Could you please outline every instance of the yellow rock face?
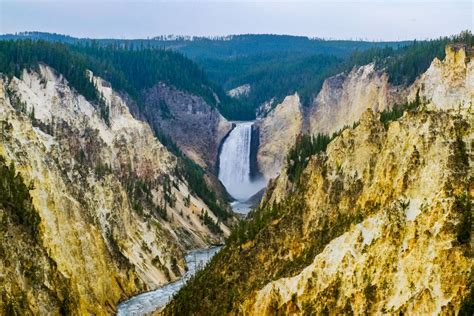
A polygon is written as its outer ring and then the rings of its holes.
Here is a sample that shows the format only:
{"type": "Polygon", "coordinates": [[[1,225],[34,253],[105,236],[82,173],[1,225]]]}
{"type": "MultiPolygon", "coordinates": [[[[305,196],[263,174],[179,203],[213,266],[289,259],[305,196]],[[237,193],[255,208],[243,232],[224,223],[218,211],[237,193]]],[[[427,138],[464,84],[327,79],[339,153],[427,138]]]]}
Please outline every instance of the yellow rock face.
{"type": "Polygon", "coordinates": [[[388,77],[386,73],[381,71],[376,71],[374,63],[354,69],[346,75],[341,74],[327,79],[324,83],[322,88],[311,106],[309,116],[309,129],[311,134],[331,134],[358,121],[365,110],[369,108],[376,112],[380,112],[389,109],[396,103],[400,103],[404,101],[404,94],[403,89],[398,89],[391,86],[388,81],[388,77]]]}
{"type": "Polygon", "coordinates": [[[467,298],[471,286],[469,277],[474,263],[471,255],[472,245],[464,232],[471,232],[468,217],[472,211],[469,204],[472,199],[474,113],[467,111],[427,111],[409,112],[399,119],[385,126],[371,110],[363,114],[359,125],[354,129],[347,129],[328,146],[326,153],[312,156],[301,176],[293,182],[289,181],[285,171],[271,183],[260,209],[251,214],[253,221],[247,224],[247,229],[240,230],[199,278],[190,282],[165,311],[166,315],[184,314],[277,315],[345,315],[400,314],[419,315],[432,314],[453,315],[459,311],[463,300],[467,298]],[[198,291],[202,288],[206,289],[205,296],[198,291]]]}
{"type": "Polygon", "coordinates": [[[446,56],[444,61],[435,59],[427,71],[412,85],[409,97],[412,101],[414,99],[418,90],[421,98],[428,100],[434,107],[442,109],[449,109],[468,108],[473,106],[474,96],[474,61],[468,55],[466,51],[467,47],[460,45],[450,45],[446,47],[446,56]]]}
{"type": "Polygon", "coordinates": [[[329,78],[324,81],[322,88],[308,109],[303,109],[296,96],[289,96],[258,124],[261,129],[260,146],[257,158],[260,170],[268,179],[273,178],[279,173],[285,162],[285,158],[296,137],[300,133],[309,133],[315,135],[319,133],[329,135],[351,125],[359,120],[363,112],[369,108],[376,112],[380,112],[391,109],[395,105],[414,100],[419,89],[421,99],[430,103],[432,107],[445,109],[472,106],[474,99],[474,63],[469,57],[464,46],[451,45],[446,47],[446,57],[444,61],[434,60],[428,70],[422,75],[409,87],[393,87],[388,81],[388,76],[385,72],[376,70],[374,64],[370,64],[356,68],[347,74],[340,74],[329,78]]]}
{"type": "MultiPolygon", "coordinates": [[[[346,129],[329,144],[325,152],[311,156],[300,175],[288,175],[286,167],[275,180],[270,181],[260,208],[251,213],[251,220],[234,234],[217,259],[210,264],[199,278],[190,282],[165,310],[166,316],[184,312],[189,314],[272,315],[456,315],[461,308],[462,301],[471,298],[473,257],[472,218],[474,138],[474,113],[471,107],[434,103],[438,92],[451,85],[438,76],[431,79],[435,90],[425,89],[423,95],[427,103],[391,122],[382,123],[373,108],[382,109],[382,103],[369,91],[359,93],[369,96],[356,127],[346,129]],[[197,289],[207,288],[204,296],[197,289]]],[[[462,66],[461,58],[448,56],[443,65],[444,72],[462,66]]],[[[465,97],[465,85],[458,85],[459,91],[453,88],[449,95],[465,97]]],[[[460,82],[470,81],[463,77],[460,82]]]]}
{"type": "MultiPolygon", "coordinates": [[[[410,98],[414,99],[418,91],[427,104],[418,113],[407,113],[400,119],[384,127],[371,110],[362,115],[359,126],[345,131],[330,144],[325,155],[314,156],[303,174],[306,210],[303,211],[301,234],[298,239],[316,238],[311,233],[329,224],[337,228],[341,214],[346,214],[341,218],[357,218],[344,233],[330,241],[305,268],[289,277],[279,278],[266,284],[247,296],[241,308],[243,314],[256,315],[324,313],[335,314],[404,314],[420,315],[433,314],[452,315],[457,313],[471,286],[469,279],[474,262],[472,258],[473,241],[464,240],[460,237],[465,212],[473,212],[467,206],[473,198],[474,116],[472,105],[473,86],[472,71],[473,63],[466,57],[465,48],[448,46],[445,61],[434,60],[429,69],[410,88],[410,98]]],[[[265,199],[271,203],[283,201],[294,193],[284,171],[273,184],[265,199]]],[[[294,256],[303,245],[287,245],[289,254],[294,256]]],[[[282,235],[280,241],[295,240],[282,235]]],[[[270,256],[262,249],[260,255],[270,256]]]]}
{"type": "MultiPolygon", "coordinates": [[[[473,174],[472,160],[466,165],[458,148],[460,139],[467,143],[474,139],[474,113],[466,111],[461,115],[440,112],[409,114],[399,121],[391,123],[386,132],[370,111],[355,130],[347,130],[329,146],[325,160],[325,177],[317,159],[312,160],[306,170],[307,200],[308,210],[303,222],[309,224],[302,232],[311,232],[316,224],[333,213],[349,213],[371,207],[373,211],[367,211],[368,216],[359,223],[352,224],[349,230],[333,240],[315,257],[313,262],[293,277],[282,278],[267,284],[246,300],[243,306],[244,314],[255,315],[270,315],[277,311],[291,314],[320,313],[327,311],[335,315],[352,312],[356,314],[397,314],[401,311],[410,314],[439,314],[450,315],[459,310],[461,301],[467,294],[469,287],[468,281],[473,261],[468,255],[470,245],[460,245],[456,238],[456,229],[461,217],[458,202],[462,198],[473,199],[469,194],[469,182],[473,174]],[[325,189],[336,179],[340,180],[342,193],[336,209],[332,210],[331,198],[325,189]],[[348,204],[344,197],[359,181],[363,188],[355,201],[348,204]]],[[[472,157],[472,147],[463,154],[472,157]]]]}
{"type": "Polygon", "coordinates": [[[258,123],[260,136],[260,144],[257,156],[258,166],[260,171],[267,179],[274,178],[279,172],[284,163],[288,151],[295,142],[296,138],[301,132],[303,128],[303,111],[298,94],[287,96],[281,104],[277,105],[275,109],[262,121],[258,123]]]}
{"type": "MultiPolygon", "coordinates": [[[[199,219],[201,210],[207,210],[212,219],[217,218],[200,199],[191,194],[187,184],[175,176],[176,159],[154,136],[148,125],[133,118],[121,97],[99,78],[91,76],[103,95],[110,110],[110,125],[105,124],[94,106],[71,90],[64,79],[47,66],[41,66],[39,73],[25,71],[20,79],[15,78],[11,81],[2,81],[0,85],[0,121],[1,127],[0,156],[13,163],[27,184],[32,184],[31,194],[33,205],[41,219],[37,241],[24,237],[21,229],[11,224],[8,229],[12,236],[12,244],[6,248],[12,262],[36,261],[35,271],[42,271],[43,278],[37,278],[35,286],[28,283],[13,265],[0,265],[0,276],[10,276],[10,283],[18,286],[6,287],[0,298],[0,311],[16,306],[21,310],[37,314],[59,312],[61,308],[78,315],[93,314],[101,315],[114,313],[117,302],[141,291],[149,290],[175,279],[185,272],[183,254],[185,250],[218,242],[230,231],[224,224],[219,224],[224,232],[222,236],[213,234],[199,219]],[[133,207],[138,185],[144,185],[149,190],[147,203],[142,201],[141,207],[133,207]],[[15,251],[15,246],[19,250],[31,248],[36,250],[27,258],[15,251]],[[13,106],[22,102],[26,107],[25,113],[15,110],[13,106]],[[166,216],[158,213],[157,205],[165,209],[166,216]]],[[[8,212],[0,210],[1,217],[10,222],[8,212]]]]}
{"type": "Polygon", "coordinates": [[[335,132],[358,121],[365,110],[369,108],[376,112],[380,112],[389,109],[396,103],[401,104],[406,100],[407,89],[393,87],[389,84],[387,74],[381,71],[376,71],[373,63],[361,67],[355,68],[346,75],[340,74],[329,78],[325,80],[322,88],[308,109],[303,108],[297,95],[289,96],[259,123],[260,127],[260,146],[257,158],[260,170],[268,179],[273,178],[279,173],[285,162],[286,155],[295,142],[296,136],[301,133],[309,133],[315,135],[319,133],[330,135],[335,132]]]}

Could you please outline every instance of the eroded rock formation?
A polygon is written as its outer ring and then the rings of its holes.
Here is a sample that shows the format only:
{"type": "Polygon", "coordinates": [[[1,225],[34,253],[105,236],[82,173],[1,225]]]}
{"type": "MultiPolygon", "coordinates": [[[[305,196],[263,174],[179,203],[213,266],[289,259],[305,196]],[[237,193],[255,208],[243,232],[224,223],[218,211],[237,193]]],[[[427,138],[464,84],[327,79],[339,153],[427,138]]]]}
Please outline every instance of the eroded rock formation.
{"type": "MultiPolygon", "coordinates": [[[[113,90],[107,82],[90,74],[105,100],[109,113],[107,121],[96,107],[71,89],[65,79],[48,66],[40,65],[38,71],[23,70],[21,78],[2,79],[0,86],[0,154],[6,166],[14,165],[26,187],[30,186],[31,212],[27,217],[16,214],[10,204],[0,205],[2,242],[1,248],[0,278],[3,285],[0,291],[0,313],[20,312],[36,314],[53,313],[96,314],[100,315],[113,313],[117,302],[141,291],[148,290],[177,279],[185,272],[183,255],[186,250],[219,242],[230,231],[191,189],[176,169],[177,159],[155,137],[149,125],[132,117],[123,98],[113,90]],[[204,210],[223,232],[211,231],[200,218],[204,210]],[[39,219],[33,228],[22,217],[39,219]]],[[[28,202],[29,197],[12,192],[10,198],[28,202]]]]}

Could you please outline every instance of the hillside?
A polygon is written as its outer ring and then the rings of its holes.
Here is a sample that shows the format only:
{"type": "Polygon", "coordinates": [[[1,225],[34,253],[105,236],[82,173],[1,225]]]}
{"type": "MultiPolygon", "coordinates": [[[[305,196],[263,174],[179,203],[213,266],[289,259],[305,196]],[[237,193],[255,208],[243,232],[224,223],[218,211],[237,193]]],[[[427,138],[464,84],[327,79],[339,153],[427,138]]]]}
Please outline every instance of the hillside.
{"type": "Polygon", "coordinates": [[[456,45],[448,47],[445,60],[434,59],[426,72],[407,88],[409,106],[383,111],[380,116],[368,108],[354,127],[345,130],[310,150],[295,151],[306,155],[289,160],[277,179],[270,183],[261,205],[233,233],[224,249],[212,260],[211,264],[180,291],[166,310],[164,314],[246,314],[251,315],[302,314],[455,314],[461,310],[463,315],[469,315],[467,308],[472,308],[472,222],[473,174],[472,161],[474,116],[472,112],[474,64],[470,58],[471,46],[456,45]]]}
{"type": "Polygon", "coordinates": [[[184,257],[185,251],[223,242],[234,220],[225,202],[218,200],[213,192],[204,184],[204,174],[196,171],[181,157],[176,156],[159,141],[150,125],[135,118],[129,111],[135,102],[114,89],[113,85],[90,71],[80,62],[83,57],[68,50],[65,46],[51,47],[45,44],[50,49],[27,51],[25,47],[38,48],[37,44],[25,44],[16,56],[3,46],[17,44],[2,42],[0,97],[0,153],[1,191],[0,197],[1,265],[0,314],[113,314],[118,302],[140,292],[152,289],[181,277],[185,272],[184,257]]]}
{"type": "Polygon", "coordinates": [[[149,39],[107,39],[77,38],[61,34],[41,32],[22,32],[14,34],[0,34],[0,40],[21,40],[25,39],[42,40],[72,44],[97,42],[103,45],[116,44],[151,47],[160,48],[170,48],[184,53],[192,59],[226,59],[241,56],[248,56],[271,53],[280,53],[284,52],[301,53],[308,55],[323,54],[342,57],[348,55],[353,51],[357,50],[361,51],[372,47],[396,47],[406,45],[409,41],[395,42],[374,42],[358,40],[327,40],[302,36],[267,34],[252,34],[232,35],[221,37],[171,36],[159,36],[149,39]]]}
{"type": "Polygon", "coordinates": [[[73,46],[51,42],[27,40],[23,41],[0,41],[0,72],[10,76],[20,76],[23,68],[36,68],[40,62],[50,65],[67,79],[72,88],[79,92],[98,109],[107,124],[109,112],[101,95],[87,77],[87,70],[91,70],[112,84],[118,93],[126,100],[132,114],[135,118],[146,121],[150,124],[154,133],[166,147],[179,157],[179,168],[195,192],[217,211],[216,200],[223,204],[227,197],[214,174],[217,152],[220,141],[230,129],[230,125],[219,112],[219,107],[223,105],[226,95],[221,91],[215,90],[202,71],[193,62],[179,54],[168,51],[149,49],[137,51],[119,47],[73,46]],[[180,128],[185,126],[193,128],[180,128]]]}

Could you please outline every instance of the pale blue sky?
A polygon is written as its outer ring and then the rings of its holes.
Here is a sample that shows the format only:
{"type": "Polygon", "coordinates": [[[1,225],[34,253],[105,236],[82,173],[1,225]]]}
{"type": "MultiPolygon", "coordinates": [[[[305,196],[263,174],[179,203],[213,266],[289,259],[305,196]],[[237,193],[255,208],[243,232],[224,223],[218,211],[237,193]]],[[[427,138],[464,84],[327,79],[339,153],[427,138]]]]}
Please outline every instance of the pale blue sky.
{"type": "Polygon", "coordinates": [[[467,29],[473,30],[473,0],[455,1],[400,0],[330,1],[272,1],[268,0],[252,1],[216,1],[194,0],[155,1],[133,0],[87,0],[83,1],[71,0],[52,1],[42,0],[0,0],[0,33],[11,33],[23,31],[43,31],[60,33],[81,37],[143,38],[169,34],[206,36],[251,33],[265,33],[302,35],[327,38],[382,40],[423,39],[455,34],[467,29]]]}

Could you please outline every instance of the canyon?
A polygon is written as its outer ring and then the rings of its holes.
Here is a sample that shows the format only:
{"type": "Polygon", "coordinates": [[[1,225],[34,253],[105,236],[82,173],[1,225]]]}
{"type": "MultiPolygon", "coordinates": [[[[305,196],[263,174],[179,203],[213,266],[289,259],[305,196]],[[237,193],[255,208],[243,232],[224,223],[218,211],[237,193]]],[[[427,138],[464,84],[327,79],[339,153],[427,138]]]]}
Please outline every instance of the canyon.
{"type": "Polygon", "coordinates": [[[446,46],[443,60],[435,58],[410,84],[397,84],[390,79],[391,72],[374,61],[361,65],[355,64],[346,71],[328,73],[318,89],[308,92],[294,91],[281,99],[276,95],[257,108],[258,119],[236,120],[222,114],[237,112],[254,90],[251,84],[243,84],[223,94],[221,88],[208,81],[201,70],[184,57],[167,51],[156,66],[174,60],[163,79],[144,71],[152,80],[133,87],[133,77],[124,79],[132,70],[113,60],[116,52],[142,57],[139,50],[111,48],[109,60],[93,59],[109,49],[59,47],[84,64],[87,70],[78,75],[66,66],[62,73],[46,62],[16,63],[13,71],[0,74],[0,256],[0,314],[114,314],[215,315],[398,314],[458,314],[474,292],[472,281],[473,248],[472,219],[474,136],[473,127],[474,72],[473,47],[455,42],[446,46]]]}
{"type": "MultiPolygon", "coordinates": [[[[472,101],[474,96],[472,50],[462,45],[446,46],[446,56],[443,61],[435,59],[426,71],[409,87],[397,92],[419,105],[416,109],[404,112],[401,117],[381,120],[381,115],[373,110],[390,106],[384,85],[375,85],[376,89],[357,89],[362,100],[367,97],[378,102],[357,102],[358,98],[347,99],[354,110],[366,105],[360,117],[334,123],[334,128],[357,123],[346,128],[329,143],[326,151],[307,157],[302,173],[295,175],[289,172],[293,161],[286,162],[275,180],[271,180],[259,208],[250,213],[248,223],[235,231],[219,254],[202,273],[181,290],[165,310],[165,315],[210,313],[236,315],[313,314],[456,314],[461,310],[465,313],[472,299],[472,221],[473,174],[472,164],[474,143],[472,101]],[[200,294],[196,289],[207,289],[200,294]]],[[[298,110],[296,95],[282,102],[298,110]]],[[[297,128],[303,124],[292,116],[297,128]]],[[[364,71],[355,70],[355,74],[364,75],[364,71]]],[[[339,117],[337,113],[321,117],[339,117]]]]}

